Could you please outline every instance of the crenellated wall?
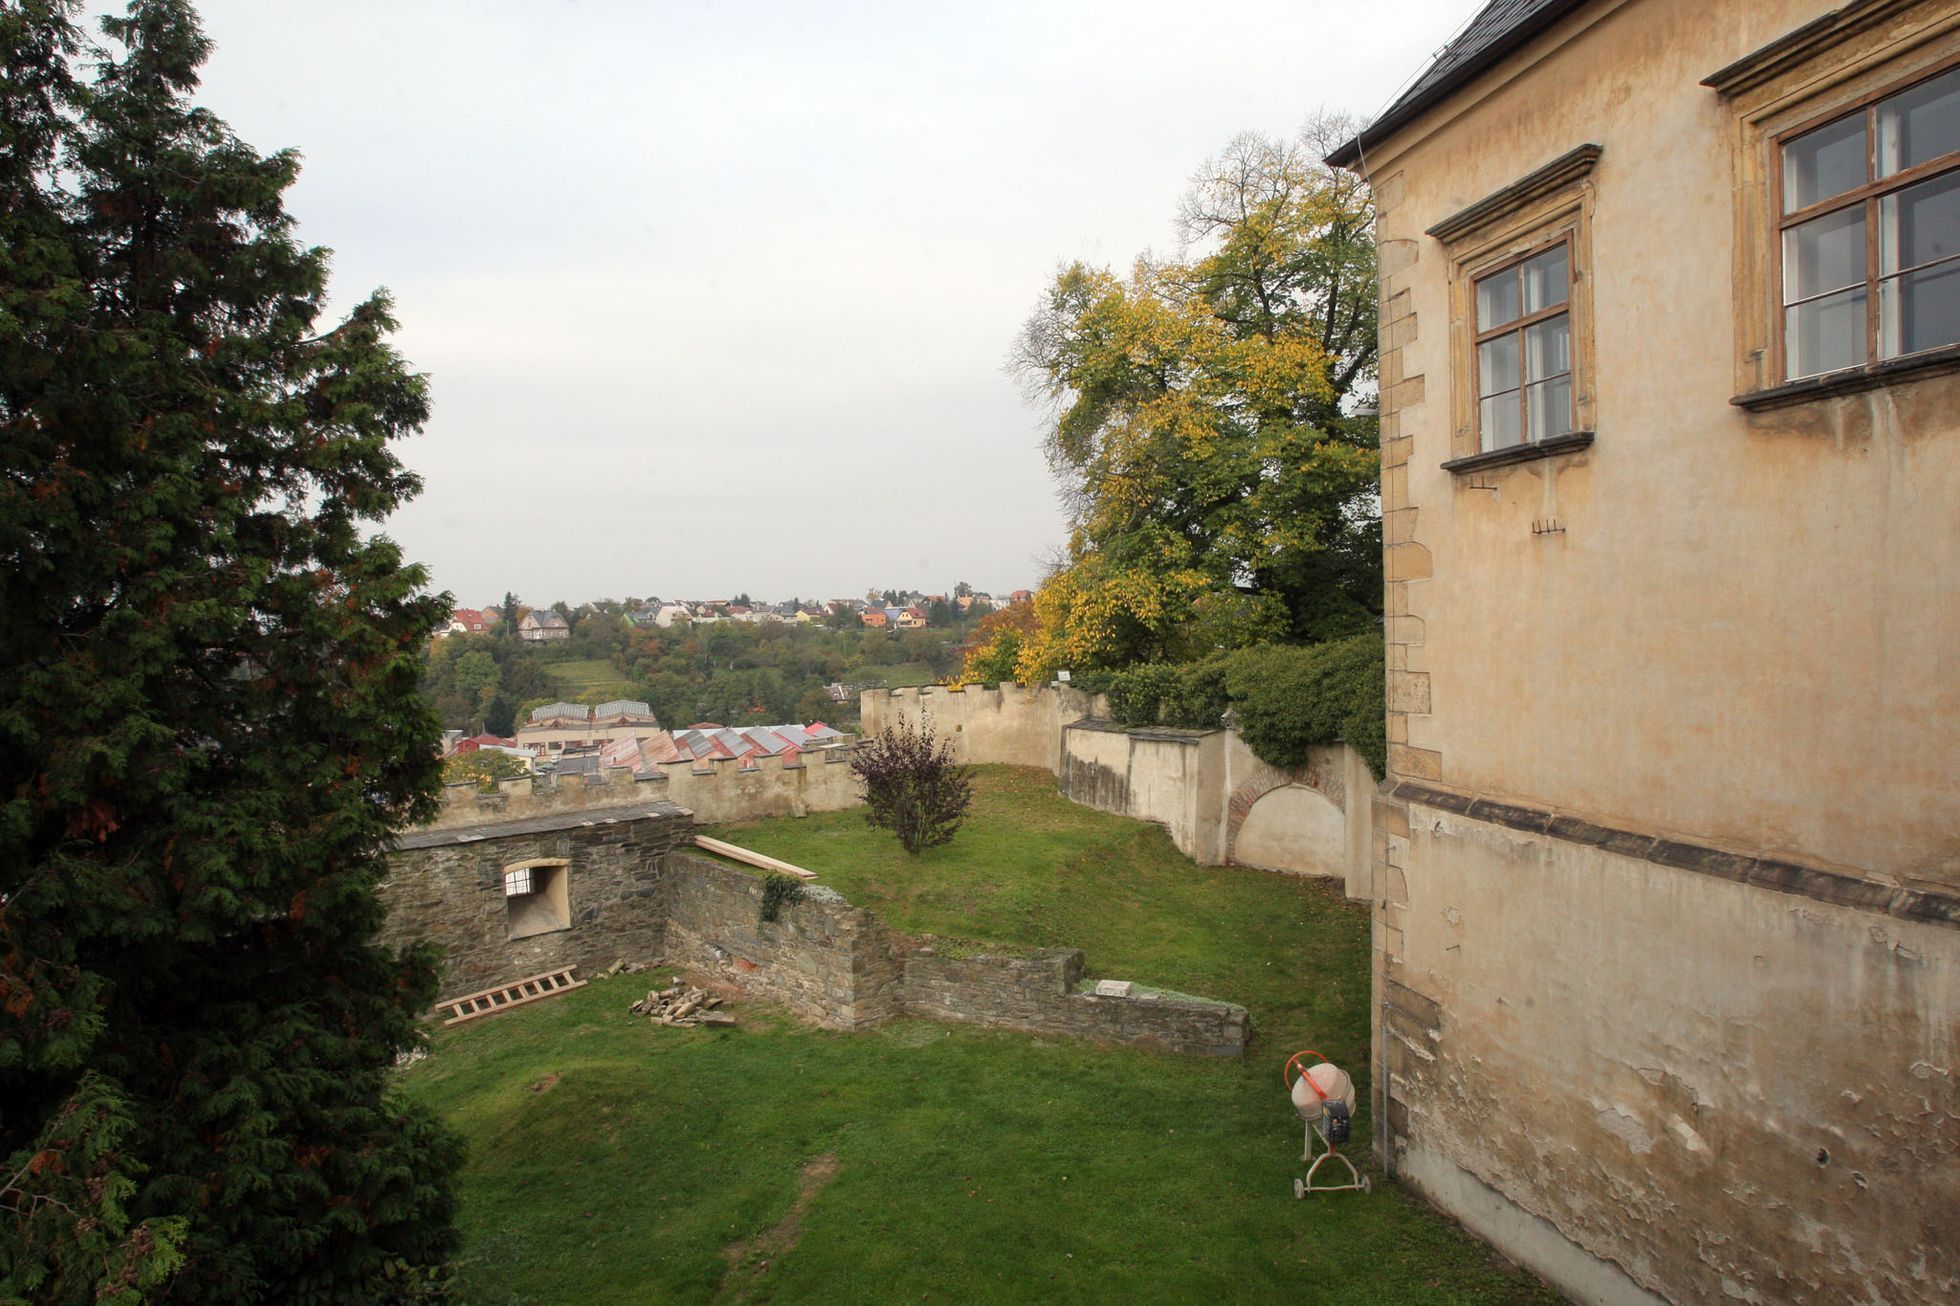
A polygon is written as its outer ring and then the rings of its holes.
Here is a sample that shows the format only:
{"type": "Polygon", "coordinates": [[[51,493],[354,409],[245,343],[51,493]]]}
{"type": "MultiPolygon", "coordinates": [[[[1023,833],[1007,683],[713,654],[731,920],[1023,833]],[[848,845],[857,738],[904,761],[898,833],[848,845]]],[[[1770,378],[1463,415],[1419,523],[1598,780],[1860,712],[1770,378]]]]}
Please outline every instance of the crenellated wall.
{"type": "Polygon", "coordinates": [[[1369,898],[1372,884],[1374,778],[1360,755],[1344,744],[1312,749],[1307,765],[1291,770],[1272,767],[1256,757],[1234,729],[1124,728],[1106,720],[1107,700],[1064,686],[877,690],[863,694],[861,713],[867,735],[899,721],[929,721],[962,762],[1041,766],[1055,774],[1062,795],[1085,806],[1162,823],[1179,849],[1203,865],[1240,865],[1341,879],[1350,898],[1369,898]]]}
{"type": "Polygon", "coordinates": [[[650,777],[638,778],[627,768],[609,768],[595,784],[579,776],[526,776],[501,782],[496,793],[482,794],[472,783],[445,786],[440,813],[428,828],[449,829],[493,821],[666,801],[688,810],[703,824],[841,810],[861,804],[849,765],[852,745],[811,750],[792,757],[760,757],[745,766],[736,759],[712,759],[664,764],[650,777]]]}
{"type": "Polygon", "coordinates": [[[996,687],[970,686],[962,688],[939,686],[864,691],[859,704],[863,736],[869,737],[905,719],[917,724],[922,713],[931,717],[936,732],[952,742],[956,761],[963,763],[996,763],[1038,767],[1060,774],[1062,729],[1078,719],[1107,716],[1107,700],[1063,685],[1029,687],[1007,682],[996,687]]]}

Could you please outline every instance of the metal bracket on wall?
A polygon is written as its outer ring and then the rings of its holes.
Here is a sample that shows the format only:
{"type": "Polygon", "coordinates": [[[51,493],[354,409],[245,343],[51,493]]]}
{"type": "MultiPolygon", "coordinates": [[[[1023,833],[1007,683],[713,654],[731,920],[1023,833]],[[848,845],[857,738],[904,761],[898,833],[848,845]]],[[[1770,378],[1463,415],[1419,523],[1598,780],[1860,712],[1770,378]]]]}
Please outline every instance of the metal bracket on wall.
{"type": "Polygon", "coordinates": [[[1566,533],[1566,529],[1556,517],[1541,519],[1534,519],[1531,526],[1533,536],[1540,536],[1566,533]]]}
{"type": "Polygon", "coordinates": [[[1466,483],[1464,488],[1472,490],[1482,490],[1496,493],[1500,487],[1494,483],[1486,484],[1480,479],[1472,479],[1466,483]]]}

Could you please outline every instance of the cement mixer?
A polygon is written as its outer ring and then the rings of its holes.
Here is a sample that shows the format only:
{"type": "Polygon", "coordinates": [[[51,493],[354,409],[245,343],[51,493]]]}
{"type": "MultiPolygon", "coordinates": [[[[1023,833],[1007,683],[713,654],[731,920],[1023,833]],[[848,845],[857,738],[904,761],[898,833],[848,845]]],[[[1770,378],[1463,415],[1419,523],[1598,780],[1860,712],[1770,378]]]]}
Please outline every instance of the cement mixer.
{"type": "Polygon", "coordinates": [[[1369,1191],[1370,1183],[1337,1148],[1348,1141],[1356,1097],[1351,1077],[1310,1048],[1289,1057],[1282,1074],[1292,1102],[1305,1127],[1303,1161],[1311,1163],[1304,1179],[1294,1179],[1295,1198],[1303,1198],[1309,1192],[1369,1191]],[[1331,1156],[1348,1170],[1349,1183],[1316,1182],[1316,1173],[1331,1156]],[[1315,1139],[1327,1149],[1317,1154],[1315,1139]]]}

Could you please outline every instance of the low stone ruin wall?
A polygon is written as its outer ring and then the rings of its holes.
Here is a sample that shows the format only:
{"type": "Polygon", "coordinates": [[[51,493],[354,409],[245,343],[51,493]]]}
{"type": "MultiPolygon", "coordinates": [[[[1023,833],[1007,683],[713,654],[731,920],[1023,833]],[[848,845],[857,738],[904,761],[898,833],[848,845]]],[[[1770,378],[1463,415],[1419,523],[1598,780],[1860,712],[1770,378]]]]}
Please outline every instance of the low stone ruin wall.
{"type": "Polygon", "coordinates": [[[918,951],[905,958],[903,979],[906,1010],[911,1014],[942,1020],[987,1025],[1049,1035],[1064,1035],[1183,1054],[1231,1057],[1243,1055],[1249,1032],[1247,1009],[1239,1005],[1164,994],[1134,986],[1128,996],[1105,996],[1079,989],[1085,956],[1079,948],[1045,952],[1029,959],[998,957],[949,958],[918,951]]]}
{"type": "Polygon", "coordinates": [[[669,963],[723,973],[749,993],[781,1001],[799,1016],[829,1028],[854,1029],[888,1019],[901,1012],[899,942],[869,911],[854,907],[829,889],[807,884],[798,900],[782,905],[777,921],[761,921],[763,879],[696,852],[676,851],[667,856],[661,879],[665,915],[664,958],[669,963]]]}
{"type": "Polygon", "coordinates": [[[1030,958],[994,957],[948,958],[916,945],[826,887],[806,885],[801,899],[782,907],[778,922],[760,921],[762,879],[704,854],[678,851],[668,855],[663,890],[670,912],[666,960],[717,971],[751,994],[781,1000],[800,1015],[831,1028],[857,1028],[901,1015],[998,1027],[1199,1055],[1241,1056],[1250,1031],[1245,1008],[1232,1004],[1164,995],[1136,986],[1131,997],[1108,997],[1077,991],[1085,961],[1080,949],[1058,950],[1030,958]]]}
{"type": "Polygon", "coordinates": [[[441,994],[453,996],[574,964],[590,975],[618,959],[656,956],[667,916],[659,891],[661,860],[693,838],[690,815],[670,804],[654,803],[588,819],[563,814],[477,826],[470,830],[419,830],[400,836],[388,878],[376,890],[389,913],[379,941],[397,947],[419,939],[435,943],[445,954],[441,994]],[[526,862],[563,860],[568,914],[565,927],[513,939],[512,906],[504,891],[506,869],[526,862]]]}
{"type": "Polygon", "coordinates": [[[428,829],[403,835],[380,894],[390,913],[383,942],[434,941],[446,954],[441,993],[453,996],[576,964],[590,977],[618,961],[653,961],[719,974],[754,996],[780,1001],[800,1017],[831,1029],[856,1030],[904,1015],[979,1024],[1189,1054],[1242,1055],[1250,1029],[1241,1006],[1133,989],[1130,997],[1106,997],[1079,990],[1085,958],[1074,948],[1030,957],[939,957],[824,886],[809,885],[770,922],[761,919],[765,879],[760,875],[686,847],[694,832],[688,813],[667,803],[638,807],[557,813],[460,829],[428,829]],[[528,934],[539,895],[516,905],[505,894],[504,875],[522,865],[563,879],[555,885],[566,908],[563,925],[528,934]]]}

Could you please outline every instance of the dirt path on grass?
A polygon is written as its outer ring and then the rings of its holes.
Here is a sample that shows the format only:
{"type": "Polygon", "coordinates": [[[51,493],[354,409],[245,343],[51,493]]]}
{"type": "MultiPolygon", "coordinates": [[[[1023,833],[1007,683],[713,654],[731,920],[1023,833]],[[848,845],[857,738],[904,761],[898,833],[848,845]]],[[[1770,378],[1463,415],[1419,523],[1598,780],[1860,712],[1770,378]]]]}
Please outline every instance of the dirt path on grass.
{"type": "Polygon", "coordinates": [[[794,1249],[801,1237],[803,1217],[818,1195],[837,1176],[839,1165],[836,1153],[826,1152],[811,1159],[798,1170],[798,1192],[790,1208],[777,1224],[751,1238],[734,1241],[723,1248],[722,1257],[731,1265],[715,1297],[716,1302],[735,1303],[747,1301],[753,1289],[775,1260],[794,1249]]]}

